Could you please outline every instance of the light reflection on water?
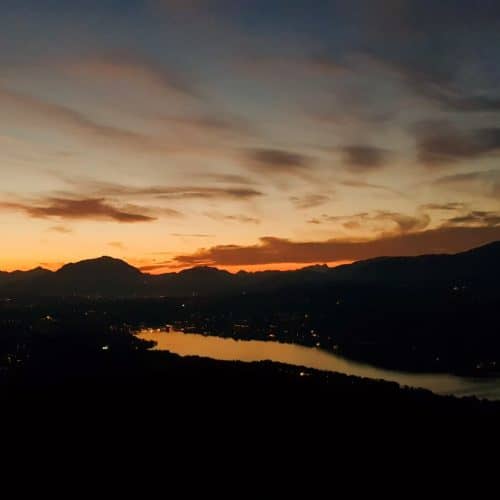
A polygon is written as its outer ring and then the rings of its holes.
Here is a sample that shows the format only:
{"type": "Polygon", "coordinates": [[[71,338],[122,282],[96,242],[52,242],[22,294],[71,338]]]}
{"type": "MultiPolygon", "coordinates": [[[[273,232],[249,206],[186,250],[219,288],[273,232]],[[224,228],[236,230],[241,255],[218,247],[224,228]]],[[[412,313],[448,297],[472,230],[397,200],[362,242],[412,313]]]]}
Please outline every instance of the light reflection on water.
{"type": "Polygon", "coordinates": [[[251,362],[267,360],[292,365],[374,379],[379,379],[396,382],[400,385],[427,389],[439,394],[452,394],[458,396],[472,396],[500,400],[500,379],[482,379],[466,378],[448,374],[412,373],[384,369],[343,358],[333,353],[319,349],[306,347],[295,344],[287,344],[271,341],[241,341],[197,334],[187,334],[173,330],[166,332],[143,330],[137,335],[142,339],[158,343],[155,349],[166,351],[183,356],[198,356],[221,360],[251,362]]]}

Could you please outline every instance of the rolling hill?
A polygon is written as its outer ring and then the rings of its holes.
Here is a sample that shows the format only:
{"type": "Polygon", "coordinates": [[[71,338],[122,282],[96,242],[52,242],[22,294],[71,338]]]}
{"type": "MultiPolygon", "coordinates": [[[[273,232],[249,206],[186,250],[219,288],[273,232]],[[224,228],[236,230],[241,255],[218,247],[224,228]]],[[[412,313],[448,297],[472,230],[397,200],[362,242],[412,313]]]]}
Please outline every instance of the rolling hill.
{"type": "Polygon", "coordinates": [[[382,257],[333,268],[325,266],[312,266],[294,271],[271,271],[251,273],[242,271],[236,274],[210,267],[196,267],[178,272],[159,275],[147,274],[121,260],[105,257],[68,264],[54,272],[41,268],[24,272],[0,273],[0,294],[4,296],[29,295],[46,296],[86,296],[127,297],[168,296],[177,297],[197,295],[201,296],[275,290],[279,289],[316,286],[339,283],[356,285],[399,286],[433,286],[474,283],[491,287],[496,285],[500,277],[500,241],[457,254],[427,255],[412,257],[382,257]]]}

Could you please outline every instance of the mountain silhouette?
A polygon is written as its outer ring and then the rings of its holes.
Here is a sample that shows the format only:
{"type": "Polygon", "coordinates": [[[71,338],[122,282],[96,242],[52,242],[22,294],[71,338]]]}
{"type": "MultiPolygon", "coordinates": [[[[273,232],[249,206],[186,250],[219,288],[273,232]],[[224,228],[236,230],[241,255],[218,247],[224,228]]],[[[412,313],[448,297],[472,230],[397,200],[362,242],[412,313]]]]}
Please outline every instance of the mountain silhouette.
{"type": "Polygon", "coordinates": [[[42,277],[47,276],[52,274],[50,271],[41,267],[37,267],[37,268],[27,271],[0,272],[0,287],[5,286],[9,284],[16,283],[27,283],[42,277]]]}
{"type": "Polygon", "coordinates": [[[334,275],[337,280],[360,283],[369,283],[378,282],[384,284],[410,284],[435,283],[451,281],[466,281],[471,280],[485,282],[491,282],[500,278],[500,242],[494,242],[487,245],[453,255],[445,254],[435,254],[412,257],[381,257],[334,268],[334,275]]]}
{"type": "Polygon", "coordinates": [[[211,267],[196,267],[178,272],[159,275],[146,274],[122,260],[106,256],[65,265],[55,273],[42,268],[24,272],[18,271],[11,273],[0,272],[0,295],[78,296],[102,296],[111,297],[134,296],[167,296],[178,297],[198,295],[208,296],[249,292],[269,291],[290,287],[302,287],[326,284],[347,283],[358,285],[375,284],[382,286],[428,286],[471,282],[495,287],[500,278],[500,241],[480,247],[457,254],[435,254],[412,257],[381,257],[332,268],[323,265],[306,267],[295,271],[268,271],[251,273],[243,271],[234,274],[211,267]]]}
{"type": "Polygon", "coordinates": [[[83,279],[87,278],[89,273],[94,274],[99,274],[99,279],[121,279],[135,277],[141,274],[139,270],[124,261],[107,256],[104,256],[99,258],[80,261],[81,262],[67,264],[57,271],[56,275],[65,277],[71,279],[83,279]]]}

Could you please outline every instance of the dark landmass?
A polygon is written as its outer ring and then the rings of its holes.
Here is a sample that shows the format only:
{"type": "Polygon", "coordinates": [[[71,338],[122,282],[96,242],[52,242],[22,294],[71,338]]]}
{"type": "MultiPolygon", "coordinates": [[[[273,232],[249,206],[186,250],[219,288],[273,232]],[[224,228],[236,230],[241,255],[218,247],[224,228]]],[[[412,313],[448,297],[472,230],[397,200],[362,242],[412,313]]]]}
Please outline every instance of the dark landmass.
{"type": "Polygon", "coordinates": [[[21,321],[26,318],[36,321],[48,315],[57,321],[65,318],[84,319],[89,315],[112,317],[116,325],[129,325],[135,328],[173,324],[181,330],[240,339],[275,340],[319,347],[349,357],[385,367],[411,371],[448,372],[474,376],[494,376],[500,373],[500,294],[498,290],[500,243],[494,243],[471,251],[455,255],[439,255],[410,258],[381,258],[332,269],[322,266],[281,273],[232,274],[212,269],[198,268],[172,275],[153,277],[142,273],[124,262],[106,258],[67,265],[54,274],[38,270],[28,273],[10,273],[3,291],[26,290],[2,298],[0,321],[21,321]],[[149,280],[175,280],[180,288],[170,296],[110,296],[97,294],[96,289],[127,291],[135,283],[139,289],[149,280]],[[243,290],[239,284],[235,292],[215,293],[229,283],[238,283],[241,279],[254,282],[255,286],[243,290]],[[45,292],[33,293],[41,287],[46,282],[45,292]],[[202,293],[212,286],[213,294],[202,293]],[[70,285],[75,294],[67,292],[70,285]],[[178,298],[182,290],[186,295],[178,298]],[[84,289],[89,295],[82,295],[84,289]]]}
{"type": "Polygon", "coordinates": [[[298,419],[300,415],[334,421],[356,415],[403,417],[429,416],[500,415],[500,404],[471,398],[440,397],[424,390],[400,388],[397,384],[352,377],[267,362],[257,363],[222,362],[199,358],[184,358],[166,353],[148,350],[150,344],[138,339],[123,328],[118,328],[109,322],[92,319],[85,321],[42,322],[30,326],[10,329],[10,336],[4,328],[1,345],[0,390],[3,415],[21,413],[38,416],[62,411],[65,419],[74,414],[96,413],[101,416],[113,412],[129,419],[134,415],[148,415],[157,422],[173,414],[186,416],[194,411],[202,424],[210,414],[234,423],[235,418],[257,416],[261,425],[268,421],[270,426],[280,424],[270,419],[278,413],[290,420],[298,419]]]}
{"type": "Polygon", "coordinates": [[[251,273],[241,271],[235,274],[209,267],[197,267],[179,272],[156,275],[145,274],[121,260],[105,257],[65,265],[60,270],[53,272],[40,268],[26,272],[0,273],[0,296],[7,297],[29,296],[38,297],[86,296],[115,298],[124,297],[186,297],[193,296],[210,297],[231,296],[242,293],[275,292],[287,289],[347,284],[359,286],[396,287],[421,287],[430,288],[475,286],[484,289],[496,289],[500,276],[500,242],[495,242],[479,248],[453,255],[427,255],[416,257],[383,257],[334,268],[323,266],[312,266],[296,271],[270,271],[251,273]]]}
{"type": "Polygon", "coordinates": [[[204,267],[162,276],[149,276],[121,261],[105,258],[71,264],[54,273],[39,268],[27,273],[0,273],[0,373],[1,397],[5,408],[19,409],[27,405],[33,410],[68,405],[91,408],[121,407],[130,412],[138,407],[160,413],[174,407],[198,405],[198,412],[219,405],[231,412],[236,407],[306,409],[333,416],[368,412],[378,414],[497,414],[499,403],[439,397],[425,391],[399,388],[396,384],[374,381],[268,363],[250,364],[217,362],[148,351],[145,344],[130,333],[139,328],[172,324],[180,330],[245,339],[276,340],[321,348],[378,365],[412,371],[452,372],[477,376],[499,375],[500,361],[500,296],[498,289],[500,242],[460,254],[402,258],[382,258],[333,269],[321,266],[280,273],[232,274],[204,267]]]}

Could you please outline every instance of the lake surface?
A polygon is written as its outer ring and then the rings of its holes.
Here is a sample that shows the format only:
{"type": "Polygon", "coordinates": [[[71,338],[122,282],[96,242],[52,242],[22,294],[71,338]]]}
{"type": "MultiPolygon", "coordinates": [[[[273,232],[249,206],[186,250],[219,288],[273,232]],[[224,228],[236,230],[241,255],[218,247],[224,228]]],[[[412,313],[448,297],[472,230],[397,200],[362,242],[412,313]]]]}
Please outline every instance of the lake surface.
{"type": "Polygon", "coordinates": [[[166,351],[183,356],[198,356],[220,360],[250,362],[269,361],[362,377],[392,381],[404,386],[428,389],[437,394],[461,396],[475,396],[500,401],[500,379],[468,378],[445,374],[421,373],[411,373],[385,369],[347,359],[328,351],[291,344],[287,344],[271,341],[245,341],[193,334],[187,334],[173,330],[169,332],[152,330],[144,330],[138,333],[139,338],[157,343],[155,349],[166,351]]]}

